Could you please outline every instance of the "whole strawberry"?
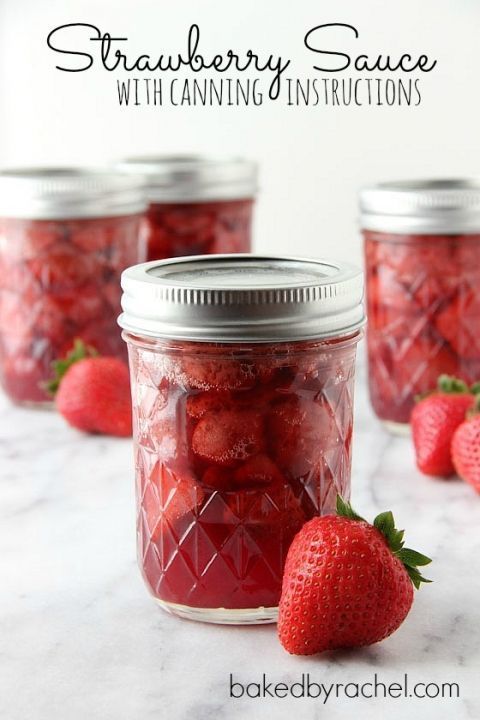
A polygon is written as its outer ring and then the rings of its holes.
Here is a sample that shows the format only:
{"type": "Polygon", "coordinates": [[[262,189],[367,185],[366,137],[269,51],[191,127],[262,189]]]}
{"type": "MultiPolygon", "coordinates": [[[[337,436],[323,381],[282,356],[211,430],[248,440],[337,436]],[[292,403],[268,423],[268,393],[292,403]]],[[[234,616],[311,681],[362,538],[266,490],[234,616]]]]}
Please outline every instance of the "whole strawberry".
{"type": "Polygon", "coordinates": [[[453,437],[451,446],[453,462],[458,475],[464,480],[473,486],[476,491],[480,494],[480,414],[473,414],[470,418],[463,422],[457,429],[453,437]]]}
{"type": "Polygon", "coordinates": [[[428,475],[443,477],[449,477],[455,473],[450,448],[453,435],[458,426],[464,421],[468,410],[472,407],[475,401],[475,397],[473,393],[464,382],[446,375],[439,376],[437,390],[419,401],[412,411],[411,418],[412,435],[415,448],[417,465],[421,472],[428,475]]]}
{"type": "Polygon", "coordinates": [[[305,524],[291,544],[285,565],[282,593],[279,608],[278,631],[282,646],[292,654],[307,655],[334,649],[368,645],[380,641],[394,632],[401,624],[410,610],[413,600],[413,585],[418,588],[421,582],[430,582],[423,578],[416,567],[430,563],[430,558],[403,547],[403,531],[396,530],[391,512],[381,513],[372,526],[356,514],[348,503],[337,497],[337,514],[314,518],[305,524]]]}
{"type": "Polygon", "coordinates": [[[65,359],[54,362],[56,376],[47,386],[49,391],[54,394],[57,409],[70,425],[82,431],[124,437],[132,435],[132,418],[129,373],[127,365],[118,358],[105,356],[98,356],[93,349],[86,346],[78,339],[72,350],[65,359]]]}

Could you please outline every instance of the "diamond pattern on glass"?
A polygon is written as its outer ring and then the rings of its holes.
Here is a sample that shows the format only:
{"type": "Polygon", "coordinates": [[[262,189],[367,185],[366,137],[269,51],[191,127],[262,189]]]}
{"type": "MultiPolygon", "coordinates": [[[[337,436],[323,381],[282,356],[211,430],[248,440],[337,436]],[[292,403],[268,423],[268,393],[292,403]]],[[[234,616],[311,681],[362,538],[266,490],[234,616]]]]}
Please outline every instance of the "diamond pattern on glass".
{"type": "Polygon", "coordinates": [[[217,358],[215,349],[196,354],[190,346],[179,349],[148,348],[129,345],[134,404],[138,517],[138,551],[144,577],[153,594],[161,600],[199,608],[239,608],[272,607],[278,603],[286,553],[295,534],[309,518],[334,510],[337,492],[349,496],[351,451],[355,342],[319,344],[298,353],[297,345],[269,355],[253,347],[248,358],[224,352],[217,358]],[[242,448],[242,454],[223,452],[228,443],[242,448]],[[222,384],[217,390],[211,377],[222,384]]]}
{"type": "Polygon", "coordinates": [[[480,322],[480,286],[478,269],[480,265],[480,236],[415,236],[392,239],[389,235],[366,233],[366,259],[367,273],[369,381],[372,404],[380,419],[407,424],[417,395],[430,391],[436,386],[438,376],[444,373],[458,376],[471,383],[480,378],[480,338],[475,330],[480,322]]]}

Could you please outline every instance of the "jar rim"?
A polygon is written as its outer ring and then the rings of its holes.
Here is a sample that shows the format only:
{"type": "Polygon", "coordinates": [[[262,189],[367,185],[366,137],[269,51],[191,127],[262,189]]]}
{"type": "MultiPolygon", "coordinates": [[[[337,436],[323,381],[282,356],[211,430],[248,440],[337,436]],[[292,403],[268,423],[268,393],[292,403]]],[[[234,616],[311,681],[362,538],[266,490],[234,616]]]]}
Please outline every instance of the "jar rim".
{"type": "Polygon", "coordinates": [[[147,206],[144,180],[135,176],[123,176],[104,168],[54,166],[50,167],[23,167],[0,170],[0,217],[38,220],[131,215],[143,212],[147,206]]]}
{"type": "Polygon", "coordinates": [[[308,338],[301,340],[288,340],[261,342],[240,342],[236,343],[222,342],[181,340],[148,335],[143,335],[127,330],[122,330],[122,337],[126,342],[130,342],[136,346],[155,351],[154,345],[157,341],[162,344],[161,351],[174,354],[185,354],[184,344],[195,347],[194,355],[198,354],[200,348],[204,346],[210,348],[205,352],[201,352],[202,356],[213,360],[228,347],[229,353],[236,352],[248,354],[254,346],[259,351],[264,348],[268,352],[274,343],[276,350],[275,355],[282,356],[281,348],[285,346],[285,356],[294,356],[317,352],[320,349],[328,348],[333,351],[355,345],[364,337],[364,327],[360,327],[345,335],[337,335],[333,337],[317,338],[308,338]],[[308,348],[303,347],[306,343],[310,344],[308,348]],[[211,350],[213,345],[218,352],[211,350]]]}
{"type": "Polygon", "coordinates": [[[404,180],[384,182],[364,188],[360,193],[360,222],[362,229],[381,232],[424,234],[432,234],[439,233],[448,234],[465,232],[470,233],[480,231],[480,178],[441,178],[404,180]]]}
{"type": "Polygon", "coordinates": [[[258,168],[256,162],[238,157],[220,157],[197,154],[167,154],[163,155],[148,155],[126,158],[115,164],[116,169],[125,174],[137,174],[143,178],[147,188],[148,198],[151,203],[172,202],[182,203],[220,200],[246,199],[255,197],[258,187],[258,168]]]}
{"type": "Polygon", "coordinates": [[[122,314],[119,319],[120,327],[129,332],[154,337],[203,342],[240,343],[261,343],[330,338],[347,335],[362,327],[365,322],[363,298],[363,272],[349,263],[315,259],[247,254],[228,255],[208,255],[149,262],[131,267],[122,273],[122,314]]]}

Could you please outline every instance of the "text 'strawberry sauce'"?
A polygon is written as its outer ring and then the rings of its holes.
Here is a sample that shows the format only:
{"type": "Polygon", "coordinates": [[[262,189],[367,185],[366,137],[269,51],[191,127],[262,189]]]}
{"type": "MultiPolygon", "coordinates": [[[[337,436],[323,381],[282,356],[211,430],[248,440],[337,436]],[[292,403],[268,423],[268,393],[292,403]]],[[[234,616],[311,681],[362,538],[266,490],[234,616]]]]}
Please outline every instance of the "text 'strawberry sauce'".
{"type": "Polygon", "coordinates": [[[438,376],[443,373],[455,375],[470,383],[480,380],[480,341],[477,330],[480,325],[480,185],[469,181],[391,183],[364,190],[361,196],[362,220],[365,248],[367,298],[369,323],[367,336],[370,394],[373,407],[377,415],[393,432],[407,429],[415,398],[435,388],[438,376]]]}
{"type": "Polygon", "coordinates": [[[275,619],[285,559],[292,538],[310,517],[334,511],[337,493],[349,497],[355,352],[363,321],[361,273],[348,266],[309,261],[239,255],[144,264],[128,270],[122,276],[124,312],[120,320],[129,349],[133,404],[138,514],[138,556],[147,587],[164,608],[192,619],[228,623],[270,622],[275,619]]]}
{"type": "Polygon", "coordinates": [[[32,404],[50,401],[43,384],[52,375],[52,362],[72,349],[75,338],[79,338],[102,354],[124,356],[124,347],[116,321],[120,304],[119,278],[123,269],[144,257],[145,244],[140,235],[140,210],[145,207],[141,193],[141,184],[99,172],[61,169],[56,170],[14,171],[2,173],[0,177],[0,378],[4,390],[13,402],[32,404]]]}
{"type": "Polygon", "coordinates": [[[255,164],[241,159],[218,159],[195,156],[134,157],[119,164],[121,172],[135,173],[144,176],[150,204],[144,222],[148,248],[148,260],[154,260],[192,255],[249,252],[251,247],[252,212],[257,183],[257,172],[255,164]]]}

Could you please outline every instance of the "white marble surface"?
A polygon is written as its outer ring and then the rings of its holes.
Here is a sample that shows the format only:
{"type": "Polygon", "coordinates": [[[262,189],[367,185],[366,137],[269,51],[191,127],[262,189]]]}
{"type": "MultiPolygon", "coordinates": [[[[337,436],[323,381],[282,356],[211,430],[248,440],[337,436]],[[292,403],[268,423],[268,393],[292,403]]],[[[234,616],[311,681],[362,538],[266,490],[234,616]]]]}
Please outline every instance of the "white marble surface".
{"type": "Polygon", "coordinates": [[[7,720],[130,720],[237,718],[320,718],[404,718],[477,720],[480,716],[479,688],[480,646],[480,500],[463,482],[434,482],[415,471],[409,439],[387,436],[369,411],[362,375],[357,384],[357,417],[354,449],[353,498],[359,511],[371,518],[376,511],[391,508],[401,526],[408,526],[407,542],[435,558],[428,573],[436,582],[421,589],[407,621],[393,637],[368,649],[312,658],[294,658],[285,653],[276,639],[275,627],[239,628],[210,626],[177,619],[159,611],[145,590],[135,562],[132,460],[130,441],[78,435],[52,412],[15,409],[2,399],[0,406],[0,559],[0,719],[7,720]],[[293,682],[308,672],[312,681],[331,683],[368,683],[376,672],[382,682],[401,681],[407,672],[411,683],[459,682],[461,699],[351,699],[331,697],[324,707],[321,699],[229,699],[229,672],[244,683],[261,681],[263,672],[274,682],[293,682]]]}

